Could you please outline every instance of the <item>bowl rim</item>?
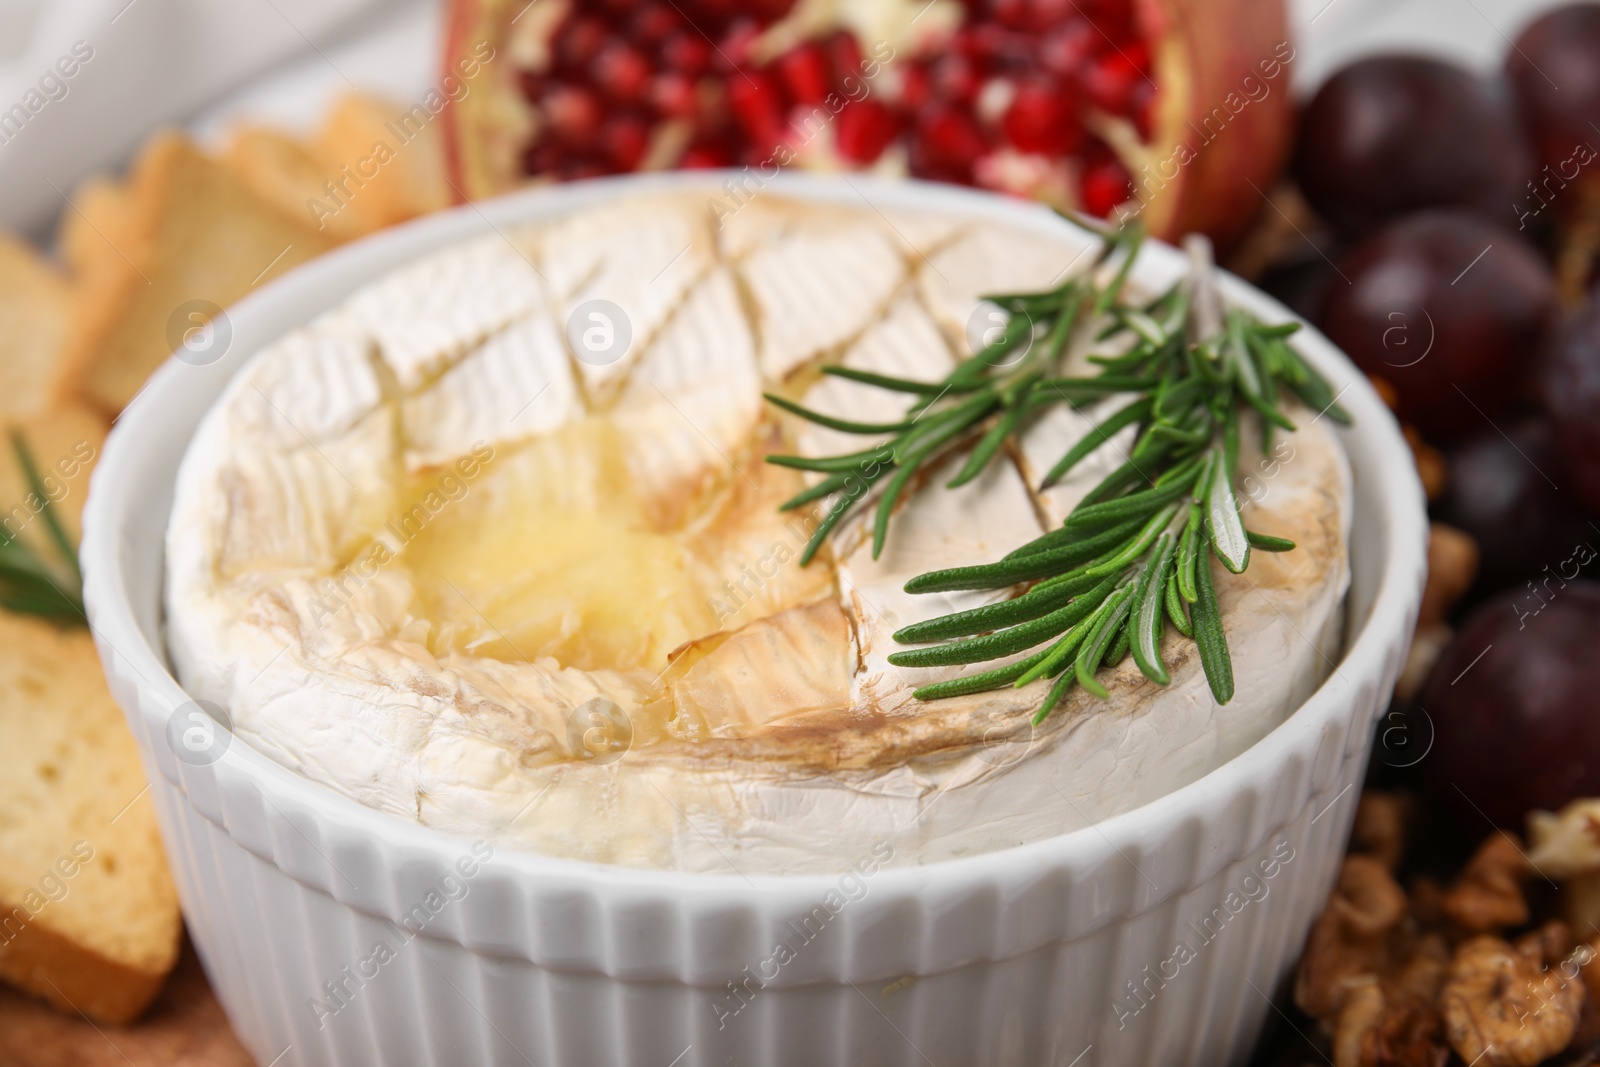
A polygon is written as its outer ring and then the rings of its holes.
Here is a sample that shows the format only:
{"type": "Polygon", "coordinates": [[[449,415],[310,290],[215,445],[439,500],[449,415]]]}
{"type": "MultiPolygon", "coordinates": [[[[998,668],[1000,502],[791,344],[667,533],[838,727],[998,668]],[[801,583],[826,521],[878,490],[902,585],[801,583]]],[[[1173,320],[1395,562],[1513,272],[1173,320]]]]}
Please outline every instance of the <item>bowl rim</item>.
{"type": "MultiPolygon", "coordinates": [[[[1381,516],[1367,516],[1383,539],[1380,580],[1365,619],[1350,619],[1344,653],[1315,692],[1258,742],[1199,778],[1121,814],[1063,834],[968,856],[883,868],[871,876],[875,894],[919,896],[930,883],[949,888],[993,885],[1144,849],[1179,824],[1223,810],[1249,779],[1266,777],[1297,751],[1313,751],[1331,721],[1353,702],[1363,680],[1381,686],[1384,665],[1397,643],[1408,641],[1421,593],[1427,527],[1421,486],[1412,463],[1382,463],[1376,472],[1381,516]]],[[[190,699],[169,669],[162,633],[153,644],[138,620],[122,554],[127,519],[163,496],[141,488],[153,477],[173,482],[198,423],[248,355],[229,355],[227,372],[207,376],[210,395],[186,432],[168,410],[195,389],[195,368],[170,357],[116,421],[92,477],[80,552],[88,614],[108,675],[125,662],[139,691],[126,712],[157,737],[173,710],[190,699]],[[170,464],[150,455],[179,432],[184,437],[170,464]]],[[[322,288],[326,310],[388,270],[434,249],[615,198],[650,192],[703,188],[713,195],[731,195],[752,177],[750,169],[617,176],[536,188],[430,215],[347,244],[290,271],[227,309],[234,326],[274,317],[274,308],[322,288]]],[[[251,786],[282,812],[299,810],[405,853],[453,860],[468,838],[372,808],[300,775],[243,742],[208,767],[182,769],[251,786]]],[[[620,866],[496,847],[494,866],[543,879],[623,892],[638,888],[730,902],[761,898],[815,901],[848,870],[793,874],[698,872],[620,866]]],[[[781,173],[756,177],[759,191],[805,200],[951,212],[1030,228],[1070,226],[1043,206],[964,187],[897,179],[781,173]]],[[[1410,455],[1396,422],[1362,373],[1318,331],[1273,299],[1224,271],[1220,284],[1227,300],[1273,322],[1299,321],[1298,349],[1328,378],[1357,425],[1339,432],[1345,448],[1368,436],[1383,453],[1410,455]]],[[[1182,268],[1182,252],[1154,239],[1146,241],[1137,272],[1182,268]]],[[[156,620],[164,617],[164,581],[157,584],[156,620]]],[[[146,752],[146,770],[161,774],[155,754],[146,752]]],[[[161,517],[161,564],[169,505],[161,517]]],[[[237,837],[221,820],[206,814],[224,833],[237,837]]],[[[1183,889],[1173,886],[1156,901],[1183,889]]]]}

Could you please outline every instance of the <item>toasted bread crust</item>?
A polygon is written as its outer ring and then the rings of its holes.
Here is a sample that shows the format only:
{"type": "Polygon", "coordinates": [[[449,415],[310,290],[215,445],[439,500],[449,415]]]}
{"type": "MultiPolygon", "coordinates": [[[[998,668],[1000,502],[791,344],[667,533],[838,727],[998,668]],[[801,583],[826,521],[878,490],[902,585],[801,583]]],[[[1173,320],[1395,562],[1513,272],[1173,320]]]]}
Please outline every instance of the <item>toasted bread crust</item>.
{"type": "MultiPolygon", "coordinates": [[[[176,960],[178,943],[174,940],[172,958],[157,968],[141,968],[121,962],[48,929],[42,922],[30,922],[9,943],[0,937],[0,979],[43,999],[61,1010],[81,1014],[100,1023],[123,1025],[139,1017],[161,989],[167,974],[176,960]]],[[[0,914],[9,915],[22,908],[19,903],[0,899],[0,914]]]]}
{"type": "Polygon", "coordinates": [[[0,366],[0,413],[12,415],[35,411],[48,402],[52,382],[59,374],[69,321],[69,283],[55,268],[32,249],[9,235],[0,234],[0,336],[5,340],[5,354],[0,366]]]}

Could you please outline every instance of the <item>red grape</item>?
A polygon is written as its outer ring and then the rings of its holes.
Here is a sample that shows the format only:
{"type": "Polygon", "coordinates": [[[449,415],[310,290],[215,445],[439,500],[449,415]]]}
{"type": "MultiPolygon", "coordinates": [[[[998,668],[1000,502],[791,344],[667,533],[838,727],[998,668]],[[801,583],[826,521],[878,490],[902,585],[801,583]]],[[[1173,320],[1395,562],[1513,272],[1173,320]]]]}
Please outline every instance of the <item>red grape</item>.
{"type": "Polygon", "coordinates": [[[1591,507],[1600,509],[1600,300],[1592,296],[1586,307],[1567,323],[1542,369],[1541,384],[1545,408],[1550,416],[1576,487],[1591,507]]]}
{"type": "Polygon", "coordinates": [[[1304,112],[1292,167],[1302,189],[1314,208],[1348,234],[1358,235],[1409,212],[1427,207],[1462,207],[1481,211],[1494,220],[1514,226],[1518,217],[1512,205],[1527,196],[1526,182],[1533,176],[1534,163],[1511,96],[1504,86],[1446,62],[1417,56],[1393,55],[1369,58],[1345,67],[1322,86],[1304,112]]]}
{"type": "Polygon", "coordinates": [[[1555,310],[1554,284],[1549,268],[1534,249],[1512,232],[1462,211],[1435,211],[1416,214],[1373,234],[1343,259],[1324,306],[1320,322],[1325,332],[1368,373],[1386,380],[1398,391],[1400,416],[1434,439],[1445,439],[1479,427],[1518,398],[1524,372],[1545,341],[1555,310]]]}
{"type": "Polygon", "coordinates": [[[1588,525],[1569,482],[1570,476],[1559,455],[1549,420],[1535,416],[1502,423],[1501,430],[1488,427],[1449,450],[1449,487],[1439,517],[1473,536],[1482,551],[1476,588],[1490,593],[1527,580],[1530,571],[1566,559],[1580,542],[1600,539],[1588,525]]]}
{"type": "Polygon", "coordinates": [[[1538,177],[1538,199],[1529,199],[1530,208],[1558,193],[1594,156],[1600,137],[1594,126],[1600,123],[1600,6],[1582,2],[1550,11],[1524,29],[1507,55],[1504,72],[1512,86],[1540,158],[1548,169],[1538,177]]]}
{"type": "Polygon", "coordinates": [[[1534,808],[1555,809],[1575,797],[1600,795],[1600,715],[1595,714],[1595,694],[1600,691],[1600,657],[1594,653],[1600,638],[1600,583],[1550,577],[1551,571],[1527,574],[1538,590],[1513,589],[1481,606],[1466,622],[1434,668],[1419,699],[1434,727],[1434,747],[1422,766],[1435,795],[1469,821],[1491,820],[1501,826],[1521,828],[1526,812],[1534,808]]]}

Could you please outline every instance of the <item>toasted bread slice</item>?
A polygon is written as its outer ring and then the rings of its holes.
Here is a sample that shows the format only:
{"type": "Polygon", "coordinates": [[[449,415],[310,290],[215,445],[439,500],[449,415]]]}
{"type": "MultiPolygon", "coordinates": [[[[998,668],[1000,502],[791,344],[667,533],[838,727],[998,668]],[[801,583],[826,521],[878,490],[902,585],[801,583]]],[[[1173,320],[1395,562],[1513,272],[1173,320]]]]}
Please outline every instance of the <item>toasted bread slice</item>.
{"type": "Polygon", "coordinates": [[[345,198],[350,210],[360,210],[377,229],[447,207],[454,201],[446,181],[441,138],[434,117],[420,105],[409,113],[404,107],[354,93],[338,99],[315,138],[314,149],[332,181],[352,194],[345,198]]]}
{"type": "Polygon", "coordinates": [[[86,274],[98,274],[115,269],[128,270],[130,265],[119,249],[132,246],[132,235],[126,231],[131,216],[129,192],[125,184],[103,175],[85,180],[74,192],[70,201],[70,209],[63,213],[57,241],[58,254],[75,280],[86,274]]]}
{"type": "MultiPolygon", "coordinates": [[[[107,193],[98,207],[120,218],[99,229],[106,248],[91,254],[95,262],[73,290],[73,321],[67,345],[64,392],[74,391],[104,411],[116,412],[135,396],[151,372],[176,348],[195,319],[196,302],[224,309],[255,287],[334,246],[332,238],[262,200],[244,182],[181,136],[169,133],[156,136],[146,147],[128,179],[124,201],[107,193]]],[[[63,234],[64,249],[74,258],[93,242],[63,234]]]]}
{"type": "Polygon", "coordinates": [[[440,138],[426,109],[414,113],[370,97],[351,94],[337,100],[316,136],[308,144],[280,129],[253,123],[234,129],[223,155],[223,162],[262,199],[336,240],[348,240],[447,206],[451,201],[445,178],[440,138]]]}
{"type": "Polygon", "coordinates": [[[55,1005],[101,1022],[119,1024],[134,1020],[154,998],[179,955],[181,923],[176,893],[158,837],[153,807],[133,739],[106,686],[90,635],[83,629],[64,630],[42,620],[0,613],[0,978],[55,1005]]]}
{"type": "Polygon", "coordinates": [[[377,212],[376,198],[352,197],[346,202],[330,193],[330,182],[340,177],[336,168],[330,169],[312,149],[281,129],[258,125],[244,125],[233,131],[222,158],[227,167],[259,196],[290,217],[298,217],[334,240],[349,240],[370,232],[386,224],[377,212]]]}
{"type": "Polygon", "coordinates": [[[0,414],[9,415],[36,410],[48,403],[52,383],[59,374],[70,315],[69,310],[69,288],[65,278],[31,248],[8,235],[0,234],[0,414]]]}

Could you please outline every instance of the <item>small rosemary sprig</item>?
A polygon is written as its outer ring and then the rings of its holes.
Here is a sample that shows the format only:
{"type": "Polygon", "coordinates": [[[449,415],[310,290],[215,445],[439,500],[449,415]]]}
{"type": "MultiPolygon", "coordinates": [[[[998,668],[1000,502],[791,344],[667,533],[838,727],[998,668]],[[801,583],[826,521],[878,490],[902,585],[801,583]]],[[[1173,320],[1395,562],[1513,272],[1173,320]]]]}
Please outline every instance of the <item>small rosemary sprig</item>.
{"type": "Polygon", "coordinates": [[[8,528],[0,528],[0,607],[13,612],[36,615],[64,624],[82,624],[86,622],[82,602],[82,577],[72,539],[54,510],[53,503],[22,434],[12,431],[10,439],[15,458],[26,479],[32,499],[38,502],[36,510],[28,501],[28,508],[44,522],[48,538],[59,559],[54,564],[8,528]]]}
{"type": "Polygon", "coordinates": [[[801,556],[807,563],[844,518],[875,494],[872,555],[881,553],[892,515],[920,472],[963,450],[968,458],[947,487],[969,483],[1031,422],[1059,403],[1079,409],[1119,394],[1131,397],[1067,451],[1042,480],[1046,490],[1125,427],[1135,427],[1134,443],[1121,464],[1080,501],[1061,525],[995,562],[926,573],[906,583],[911,593],[1021,588],[1013,598],[907,626],[893,635],[899,643],[927,646],[893,653],[889,662],[906,668],[977,664],[1028,654],[1003,665],[917,689],[915,697],[931,700],[1056,678],[1034,720],[1043,721],[1075,683],[1102,699],[1109,694],[1095,674],[1132,654],[1140,670],[1157,685],[1170,682],[1159,648],[1167,624],[1195,641],[1211,691],[1221,704],[1234,695],[1232,668],[1209,563],[1213,555],[1234,574],[1246,570],[1252,549],[1275,552],[1293,550],[1293,542],[1244,529],[1234,482],[1243,414],[1254,414],[1269,449],[1275,428],[1295,429],[1279,405],[1285,391],[1340,422],[1349,423],[1327,382],[1285,343],[1298,324],[1266,326],[1242,311],[1222,309],[1207,241],[1190,238],[1190,278],[1140,307],[1124,303],[1121,293],[1141,244],[1141,231],[1131,228],[1106,235],[1093,268],[1048,291],[986,297],[1010,316],[998,337],[939,382],[919,382],[828,365],[822,372],[915,397],[899,423],[863,423],[827,416],[770,393],[769,402],[794,415],[834,430],[886,438],[868,449],[831,457],[768,456],[770,462],[824,476],[781,506],[786,510],[826,498],[832,502],[801,556]],[[1097,374],[1065,377],[1061,369],[1077,335],[1093,328],[1099,341],[1127,339],[1123,352],[1089,357],[1097,374]]]}

